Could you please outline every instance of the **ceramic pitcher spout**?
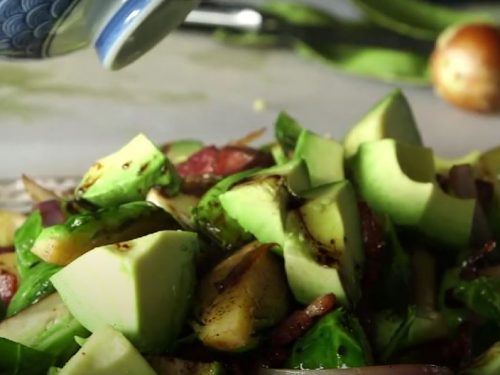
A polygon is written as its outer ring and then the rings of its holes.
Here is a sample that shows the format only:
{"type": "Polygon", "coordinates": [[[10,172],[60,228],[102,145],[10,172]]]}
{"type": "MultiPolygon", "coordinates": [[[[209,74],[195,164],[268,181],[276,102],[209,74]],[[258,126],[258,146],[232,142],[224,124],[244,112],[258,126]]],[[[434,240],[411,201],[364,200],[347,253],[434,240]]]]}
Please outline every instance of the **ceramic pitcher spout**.
{"type": "Polygon", "coordinates": [[[0,55],[6,57],[40,59],[64,54],[93,45],[102,64],[109,69],[119,69],[133,62],[152,48],[170,32],[181,24],[191,10],[199,4],[200,0],[0,0],[0,55]]]}

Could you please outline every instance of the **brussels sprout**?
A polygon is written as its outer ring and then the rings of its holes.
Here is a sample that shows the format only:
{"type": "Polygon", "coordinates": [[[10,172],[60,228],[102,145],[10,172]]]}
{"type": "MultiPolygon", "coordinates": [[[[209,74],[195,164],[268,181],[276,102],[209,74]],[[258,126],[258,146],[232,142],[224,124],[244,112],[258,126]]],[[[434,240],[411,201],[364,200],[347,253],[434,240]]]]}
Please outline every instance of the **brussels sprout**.
{"type": "Polygon", "coordinates": [[[343,368],[360,367],[370,365],[372,361],[369,346],[363,330],[357,319],[343,308],[339,308],[323,317],[303,336],[295,343],[286,367],[304,369],[343,368]]]}

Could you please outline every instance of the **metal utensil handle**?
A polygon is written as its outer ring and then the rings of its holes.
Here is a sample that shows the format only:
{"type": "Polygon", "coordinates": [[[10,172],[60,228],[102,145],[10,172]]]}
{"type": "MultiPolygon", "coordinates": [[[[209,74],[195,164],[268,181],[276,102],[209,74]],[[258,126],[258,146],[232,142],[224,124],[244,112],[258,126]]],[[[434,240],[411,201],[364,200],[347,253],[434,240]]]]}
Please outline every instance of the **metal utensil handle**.
{"type": "Polygon", "coordinates": [[[236,29],[242,31],[260,31],[264,22],[264,16],[256,10],[248,7],[229,7],[204,5],[194,10],[189,14],[184,23],[186,25],[208,27],[224,27],[236,29]]]}

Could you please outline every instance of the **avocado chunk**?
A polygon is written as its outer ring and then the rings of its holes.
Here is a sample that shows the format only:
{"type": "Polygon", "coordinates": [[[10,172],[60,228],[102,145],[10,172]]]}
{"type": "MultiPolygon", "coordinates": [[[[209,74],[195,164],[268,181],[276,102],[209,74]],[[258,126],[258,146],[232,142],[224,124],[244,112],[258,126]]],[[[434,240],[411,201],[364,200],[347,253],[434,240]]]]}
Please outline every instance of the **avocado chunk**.
{"type": "Polygon", "coordinates": [[[284,222],[287,206],[290,196],[299,196],[310,187],[310,180],[305,161],[297,159],[290,161],[285,164],[272,167],[255,172],[247,181],[237,184],[220,196],[220,202],[227,215],[234,220],[245,230],[253,235],[260,243],[275,243],[282,247],[284,243],[284,222]]]}
{"type": "Polygon", "coordinates": [[[326,369],[343,368],[362,367],[370,365],[372,360],[367,339],[363,330],[358,320],[343,308],[339,308],[329,313],[323,317],[303,336],[297,340],[293,347],[292,351],[286,367],[300,369],[326,369]]]}
{"type": "Polygon", "coordinates": [[[234,250],[252,240],[252,235],[243,229],[236,220],[227,215],[220,202],[220,196],[231,188],[235,184],[251,176],[256,170],[247,170],[229,176],[221,180],[203,195],[193,212],[197,228],[211,239],[224,250],[234,250]]]}
{"type": "Polygon", "coordinates": [[[270,152],[276,165],[280,165],[284,164],[289,161],[289,159],[285,153],[282,146],[278,143],[277,143],[270,146],[270,152]]]}
{"type": "Polygon", "coordinates": [[[308,200],[298,209],[305,232],[312,240],[317,250],[316,255],[320,263],[337,268],[344,286],[352,302],[358,301],[361,295],[360,287],[363,271],[364,257],[358,204],[354,190],[350,182],[344,181],[320,188],[309,194],[317,196],[308,200]]]}
{"type": "Polygon", "coordinates": [[[197,196],[180,193],[171,197],[164,194],[161,188],[152,188],[147,195],[146,200],[162,208],[167,212],[186,230],[190,230],[196,227],[193,214],[193,211],[200,199],[197,196]]]}
{"type": "Polygon", "coordinates": [[[223,366],[218,362],[196,362],[170,357],[157,357],[148,360],[157,373],[163,375],[224,375],[225,373],[223,366]]]}
{"type": "Polygon", "coordinates": [[[289,302],[286,278],[279,260],[270,250],[271,246],[254,242],[247,245],[217,265],[200,283],[197,295],[197,322],[194,326],[199,338],[205,346],[218,350],[234,352],[249,349],[255,345],[259,331],[272,326],[281,320],[287,312],[289,302]]]}
{"type": "Polygon", "coordinates": [[[95,332],[87,339],[82,347],[65,365],[58,373],[60,375],[115,375],[119,374],[148,375],[156,375],[156,373],[147,362],[128,340],[119,332],[109,326],[103,326],[95,332]]]}
{"type": "Polygon", "coordinates": [[[132,239],[157,231],[167,229],[176,229],[180,226],[167,212],[151,203],[142,201],[137,201],[98,210],[98,211],[71,216],[65,223],[45,228],[40,233],[32,247],[31,252],[47,262],[53,264],[64,265],[68,264],[86,252],[96,247],[132,239]]]}
{"type": "Polygon", "coordinates": [[[51,280],[69,309],[78,321],[90,331],[94,332],[105,325],[110,325],[121,332],[142,352],[157,352],[170,348],[180,331],[193,293],[195,275],[193,260],[198,250],[197,236],[193,233],[178,231],[161,231],[134,240],[96,248],[83,255],[54,275],[51,280]]]}
{"type": "Polygon", "coordinates": [[[431,149],[398,142],[388,139],[362,144],[353,165],[354,176],[361,194],[370,206],[376,211],[387,214],[396,225],[412,227],[429,237],[449,246],[456,247],[466,246],[470,243],[474,216],[476,208],[476,199],[459,199],[443,192],[436,181],[433,155],[431,149]]]}
{"type": "Polygon", "coordinates": [[[53,293],[40,301],[24,310],[18,314],[5,320],[0,323],[0,337],[19,343],[55,357],[62,361],[66,360],[78,350],[78,347],[74,340],[74,336],[87,336],[88,332],[71,314],[57,293],[53,293]]]}
{"type": "Polygon", "coordinates": [[[247,231],[251,233],[262,243],[275,243],[282,246],[284,242],[284,220],[286,205],[288,198],[288,194],[283,181],[280,177],[275,176],[254,179],[236,186],[229,191],[220,196],[220,202],[227,215],[234,219],[247,231]]]}
{"type": "Polygon", "coordinates": [[[283,178],[288,191],[295,196],[301,196],[306,191],[311,189],[311,181],[306,162],[300,158],[297,158],[280,165],[277,165],[257,171],[250,177],[255,178],[278,176],[283,178]]]}
{"type": "Polygon", "coordinates": [[[297,301],[303,304],[308,304],[317,298],[325,294],[334,293],[339,303],[345,306],[350,306],[355,300],[358,297],[355,290],[357,284],[349,285],[342,278],[338,265],[334,262],[322,263],[324,257],[322,256],[315,243],[307,233],[305,229],[299,213],[295,210],[287,214],[286,223],[286,232],[283,253],[285,264],[285,269],[289,285],[297,301]],[[348,290],[350,286],[353,290],[348,290]]]}
{"type": "Polygon", "coordinates": [[[151,187],[156,185],[169,186],[174,189],[180,187],[180,181],[164,155],[145,135],[139,134],[126,145],[118,151],[97,161],[85,175],[75,191],[76,199],[82,199],[100,207],[111,206],[143,199],[151,187]]]}
{"type": "Polygon", "coordinates": [[[304,129],[299,136],[294,153],[294,158],[302,158],[306,163],[309,173],[311,185],[313,187],[340,181],[344,179],[344,151],[342,145],[332,139],[320,136],[308,130],[304,129]]]}
{"type": "Polygon", "coordinates": [[[345,153],[345,157],[348,161],[356,154],[360,145],[364,143],[389,138],[415,145],[422,145],[422,141],[410,106],[404,94],[398,89],[386,96],[369,111],[346,135],[343,142],[345,153]]]}

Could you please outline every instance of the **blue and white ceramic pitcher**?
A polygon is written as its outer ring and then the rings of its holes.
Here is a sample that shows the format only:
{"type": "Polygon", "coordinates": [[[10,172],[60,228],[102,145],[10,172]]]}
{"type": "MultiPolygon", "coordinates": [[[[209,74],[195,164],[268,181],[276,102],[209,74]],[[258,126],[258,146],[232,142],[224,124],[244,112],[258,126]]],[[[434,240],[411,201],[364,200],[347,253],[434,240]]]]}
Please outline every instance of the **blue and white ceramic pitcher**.
{"type": "Polygon", "coordinates": [[[179,25],[192,9],[196,7],[200,0],[0,0],[0,55],[6,57],[39,59],[68,53],[93,44],[103,65],[110,69],[120,69],[137,59],[159,42],[162,38],[179,25]]]}

